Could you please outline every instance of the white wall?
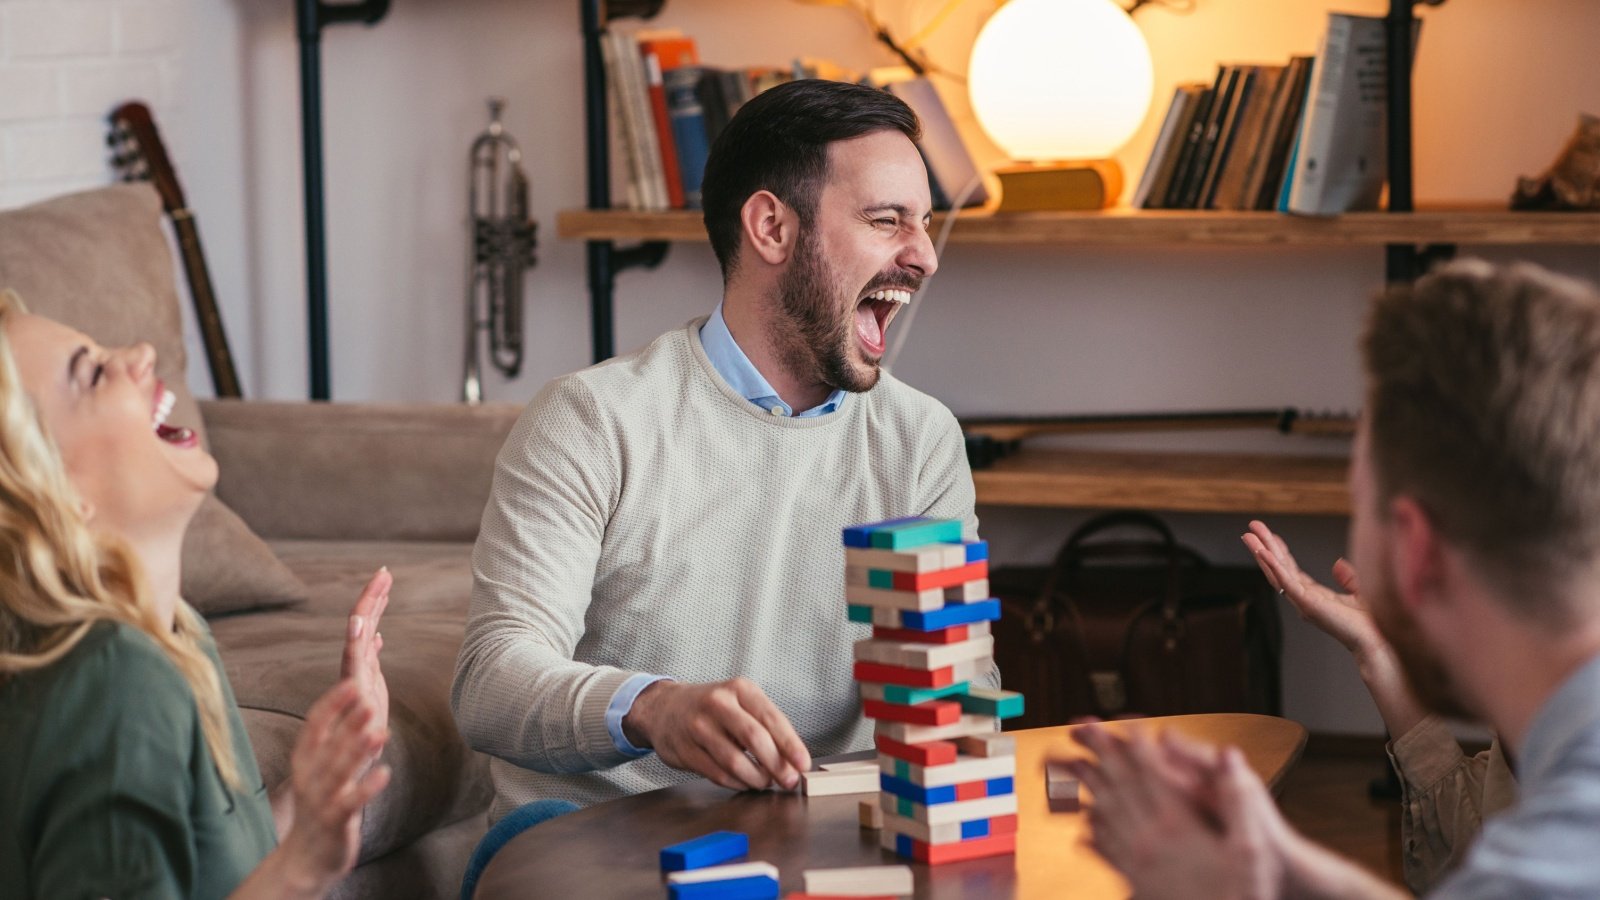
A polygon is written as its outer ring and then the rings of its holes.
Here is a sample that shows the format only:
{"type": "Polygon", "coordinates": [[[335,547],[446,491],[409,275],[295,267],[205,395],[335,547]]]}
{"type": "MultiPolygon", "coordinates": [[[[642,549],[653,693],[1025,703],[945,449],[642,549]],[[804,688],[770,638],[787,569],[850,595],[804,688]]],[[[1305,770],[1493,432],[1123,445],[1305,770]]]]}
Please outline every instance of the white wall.
{"type": "MultiPolygon", "coordinates": [[[[539,263],[529,282],[529,364],[514,385],[489,379],[492,399],[526,400],[546,378],[588,364],[589,339],[582,245],[554,239],[555,211],[583,204],[579,26],[576,0],[397,0],[388,18],[372,29],[347,24],[326,31],[323,54],[334,394],[344,400],[452,401],[459,389],[463,289],[466,147],[487,121],[482,99],[494,93],[511,99],[505,122],[532,162],[535,214],[544,230],[539,263]]],[[[1118,249],[1039,247],[1000,249],[951,246],[896,373],[962,412],[1051,412],[1277,405],[1352,409],[1360,399],[1354,345],[1365,294],[1381,280],[1381,250],[1252,250],[1194,246],[1118,249]]],[[[304,293],[296,54],[291,3],[254,0],[182,0],[184,67],[173,105],[184,113],[169,132],[205,236],[225,315],[251,396],[284,399],[305,396],[304,293]]],[[[1526,0],[1513,4],[1454,3],[1426,11],[1417,71],[1417,192],[1419,200],[1502,200],[1518,175],[1541,171],[1569,133],[1578,110],[1600,111],[1600,71],[1590,63],[1600,6],[1587,0],[1526,0]]],[[[1209,78],[1218,62],[1274,61],[1313,50],[1329,3],[1318,0],[1199,0],[1191,16],[1151,7],[1138,14],[1157,61],[1157,98],[1144,128],[1121,155],[1131,177],[1139,173],[1174,82],[1209,78]]],[[[797,55],[824,56],[861,67],[891,63],[845,9],[776,0],[672,0],[660,23],[685,27],[712,65],[772,64],[797,55]]],[[[627,349],[712,308],[720,288],[708,247],[678,244],[660,271],[623,274],[618,295],[618,346],[627,349]]],[[[1288,712],[1318,731],[1376,732],[1380,725],[1341,650],[1296,620],[1287,640],[1288,712]]],[[[1001,561],[1044,558],[1080,517],[1066,512],[984,509],[985,528],[1001,561]]],[[[1313,572],[1324,572],[1343,545],[1342,521],[1284,516],[1277,521],[1313,572]]],[[[1172,516],[1182,536],[1219,560],[1242,562],[1238,517],[1172,516]]],[[[958,71],[990,0],[968,0],[931,44],[937,61],[958,71]]],[[[1600,280],[1600,253],[1592,248],[1526,248],[1514,254],[1600,280]]],[[[942,4],[933,0],[879,0],[903,34],[942,4]]],[[[44,6],[100,11],[136,5],[112,0],[8,0],[0,14],[44,6]]],[[[1382,0],[1349,0],[1337,9],[1381,14],[1382,0]]],[[[967,125],[957,85],[941,85],[967,125]]]]}

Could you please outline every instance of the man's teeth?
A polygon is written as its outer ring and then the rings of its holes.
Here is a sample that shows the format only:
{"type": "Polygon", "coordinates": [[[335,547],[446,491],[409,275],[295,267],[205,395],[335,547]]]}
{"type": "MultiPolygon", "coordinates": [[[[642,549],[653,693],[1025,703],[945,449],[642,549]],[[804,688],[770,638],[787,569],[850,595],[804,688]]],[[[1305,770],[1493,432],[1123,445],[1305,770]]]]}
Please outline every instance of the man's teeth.
{"type": "Polygon", "coordinates": [[[161,399],[158,404],[153,417],[152,427],[155,431],[165,424],[175,405],[175,394],[170,390],[164,389],[161,399]]]}
{"type": "Polygon", "coordinates": [[[908,304],[911,302],[912,292],[904,290],[898,290],[887,289],[874,292],[866,297],[867,300],[889,300],[901,304],[908,304]]]}

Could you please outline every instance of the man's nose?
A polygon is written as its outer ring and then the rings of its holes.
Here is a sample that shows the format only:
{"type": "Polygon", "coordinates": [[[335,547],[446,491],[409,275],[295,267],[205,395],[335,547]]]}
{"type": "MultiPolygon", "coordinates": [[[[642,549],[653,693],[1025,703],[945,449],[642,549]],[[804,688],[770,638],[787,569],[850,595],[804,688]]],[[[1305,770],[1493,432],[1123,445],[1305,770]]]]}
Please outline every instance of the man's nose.
{"type": "Polygon", "coordinates": [[[913,237],[902,251],[899,262],[902,267],[916,271],[920,276],[925,278],[933,275],[939,266],[930,233],[923,229],[918,229],[913,237]]]}

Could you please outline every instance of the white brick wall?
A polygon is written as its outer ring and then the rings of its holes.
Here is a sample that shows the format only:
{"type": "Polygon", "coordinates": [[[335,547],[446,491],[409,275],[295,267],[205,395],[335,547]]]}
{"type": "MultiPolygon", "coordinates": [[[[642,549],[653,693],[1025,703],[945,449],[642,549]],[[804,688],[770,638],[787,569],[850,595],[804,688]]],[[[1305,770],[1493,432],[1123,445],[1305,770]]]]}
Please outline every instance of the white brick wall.
{"type": "Polygon", "coordinates": [[[0,208],[8,208],[65,193],[110,183],[114,177],[108,162],[105,140],[107,114],[121,102],[138,98],[150,106],[170,146],[170,127],[177,117],[175,83],[181,69],[185,7],[195,0],[6,0],[0,3],[0,208]]]}

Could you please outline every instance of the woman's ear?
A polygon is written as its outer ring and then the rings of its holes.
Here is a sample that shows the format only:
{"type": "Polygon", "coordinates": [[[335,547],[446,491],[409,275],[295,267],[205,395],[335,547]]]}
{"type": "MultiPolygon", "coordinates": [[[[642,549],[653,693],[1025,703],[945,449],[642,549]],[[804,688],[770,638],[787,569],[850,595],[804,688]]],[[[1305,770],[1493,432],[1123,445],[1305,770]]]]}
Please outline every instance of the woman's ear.
{"type": "Polygon", "coordinates": [[[792,253],[797,239],[798,219],[793,209],[769,191],[763,190],[750,195],[741,208],[741,228],[744,238],[751,246],[756,256],[769,265],[783,265],[792,253]]]}

